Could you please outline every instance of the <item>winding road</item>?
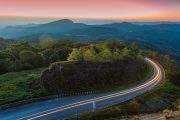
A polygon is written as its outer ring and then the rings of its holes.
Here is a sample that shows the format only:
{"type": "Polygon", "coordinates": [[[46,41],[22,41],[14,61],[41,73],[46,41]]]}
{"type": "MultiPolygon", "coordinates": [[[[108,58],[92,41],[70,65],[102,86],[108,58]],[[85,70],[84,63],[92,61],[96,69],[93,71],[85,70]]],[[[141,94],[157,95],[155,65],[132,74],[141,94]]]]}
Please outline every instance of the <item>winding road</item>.
{"type": "Polygon", "coordinates": [[[153,67],[154,71],[153,75],[146,81],[138,85],[122,90],[111,92],[103,93],[88,95],[72,97],[68,97],[57,99],[45,101],[43,102],[33,103],[18,107],[0,111],[0,120],[61,120],[73,115],[77,115],[81,113],[91,111],[119,103],[129,100],[133,98],[146,92],[156,86],[160,81],[164,79],[165,74],[163,69],[159,64],[148,58],[144,59],[153,67]]]}

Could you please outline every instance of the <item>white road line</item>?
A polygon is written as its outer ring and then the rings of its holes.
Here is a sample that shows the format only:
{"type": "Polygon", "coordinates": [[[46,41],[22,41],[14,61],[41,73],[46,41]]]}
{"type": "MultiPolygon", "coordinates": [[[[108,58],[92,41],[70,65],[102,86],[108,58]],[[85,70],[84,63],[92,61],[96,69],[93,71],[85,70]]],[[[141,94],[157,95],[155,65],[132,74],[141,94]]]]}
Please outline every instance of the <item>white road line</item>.
{"type": "Polygon", "coordinates": [[[92,103],[93,101],[96,102],[105,100],[117,97],[128,94],[135,92],[136,92],[149,86],[155,84],[161,80],[162,75],[161,70],[157,64],[156,66],[156,63],[151,60],[147,58],[146,59],[153,67],[153,68],[157,70],[156,77],[155,75],[153,79],[152,77],[152,80],[144,84],[134,88],[120,92],[104,96],[100,97],[87,100],[74,103],[62,106],[48,110],[35,114],[28,116],[20,118],[19,120],[25,119],[32,120],[39,118],[55,113],[66,110],[72,108],[74,108],[80,106],[86,105],[92,103]]]}

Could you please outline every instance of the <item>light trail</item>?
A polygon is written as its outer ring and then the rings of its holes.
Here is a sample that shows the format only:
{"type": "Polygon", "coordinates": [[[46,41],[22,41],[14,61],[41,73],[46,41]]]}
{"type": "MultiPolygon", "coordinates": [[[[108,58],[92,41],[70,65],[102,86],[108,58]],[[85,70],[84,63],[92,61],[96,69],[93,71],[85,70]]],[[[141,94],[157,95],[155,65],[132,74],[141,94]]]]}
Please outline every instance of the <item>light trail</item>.
{"type": "Polygon", "coordinates": [[[125,95],[126,95],[137,92],[146,88],[150,86],[155,84],[155,85],[160,82],[160,81],[163,76],[161,75],[163,74],[161,70],[161,69],[158,64],[157,64],[153,61],[147,58],[144,59],[151,64],[154,69],[154,72],[156,69],[156,75],[151,78],[151,80],[150,80],[144,84],[130,89],[128,90],[123,91],[112,94],[99,97],[91,99],[78,102],[62,106],[48,110],[35,114],[28,116],[20,118],[19,120],[27,119],[28,120],[32,120],[45,117],[46,116],[51,115],[51,114],[59,112],[73,108],[79,107],[84,105],[91,104],[93,102],[97,102],[110,99],[118,97],[125,95]]]}

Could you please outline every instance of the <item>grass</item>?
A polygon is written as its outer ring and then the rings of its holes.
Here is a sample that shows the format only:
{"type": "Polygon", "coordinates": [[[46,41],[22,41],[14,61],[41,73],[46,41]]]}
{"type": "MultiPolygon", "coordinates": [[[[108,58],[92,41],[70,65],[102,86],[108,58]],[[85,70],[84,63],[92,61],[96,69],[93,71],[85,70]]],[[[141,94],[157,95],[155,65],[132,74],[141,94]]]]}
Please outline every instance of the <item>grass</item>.
{"type": "MultiPolygon", "coordinates": [[[[38,97],[48,95],[50,94],[45,90],[43,89],[38,89],[36,90],[32,88],[32,84],[37,80],[40,79],[41,73],[45,68],[43,68],[39,69],[32,70],[17,72],[13,72],[2,75],[0,75],[0,105],[9,103],[22,100],[38,97]]],[[[145,81],[146,80],[152,76],[153,72],[153,68],[148,64],[147,63],[148,68],[148,72],[146,72],[143,74],[138,76],[138,80],[134,80],[129,82],[127,81],[118,85],[114,86],[110,86],[105,88],[102,89],[104,90],[100,90],[93,88],[93,91],[99,92],[103,92],[119,90],[129,87],[131,87],[145,81]]]]}
{"type": "Polygon", "coordinates": [[[9,102],[21,100],[30,98],[35,97],[39,95],[41,91],[32,90],[31,87],[32,82],[38,79],[39,79],[40,76],[43,69],[44,68],[32,70],[17,72],[13,72],[1,75],[0,78],[0,105],[3,104],[9,103],[9,102]]]}
{"type": "Polygon", "coordinates": [[[79,116],[69,118],[68,120],[76,120],[74,119],[83,120],[105,120],[103,119],[109,120],[114,119],[112,120],[119,119],[123,116],[129,117],[133,115],[136,115],[144,113],[149,113],[154,112],[163,111],[164,108],[159,107],[163,104],[169,105],[170,109],[174,109],[179,106],[180,106],[180,87],[177,86],[169,81],[165,81],[160,85],[151,90],[145,94],[137,97],[134,99],[126,102],[122,104],[112,106],[104,108],[104,109],[97,110],[93,112],[84,113],[79,116]]]}
{"type": "Polygon", "coordinates": [[[157,86],[153,89],[142,95],[137,97],[132,100],[125,102],[121,104],[115,105],[101,109],[97,110],[93,112],[89,112],[80,114],[79,116],[68,118],[68,120],[76,120],[74,119],[83,120],[105,120],[103,119],[110,120],[116,120],[121,119],[124,115],[127,119],[128,118],[132,117],[132,115],[136,115],[149,113],[162,111],[165,109],[176,110],[180,109],[180,87],[169,80],[168,79],[167,74],[166,79],[167,80],[162,81],[160,85],[157,86]]]}

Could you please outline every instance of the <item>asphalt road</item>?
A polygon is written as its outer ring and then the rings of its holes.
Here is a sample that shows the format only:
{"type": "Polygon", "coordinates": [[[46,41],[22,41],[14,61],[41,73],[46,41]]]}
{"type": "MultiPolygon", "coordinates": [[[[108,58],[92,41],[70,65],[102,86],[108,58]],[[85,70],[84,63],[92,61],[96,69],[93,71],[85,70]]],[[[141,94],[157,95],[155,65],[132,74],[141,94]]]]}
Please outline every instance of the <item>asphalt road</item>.
{"type": "Polygon", "coordinates": [[[133,87],[122,90],[104,93],[88,95],[72,97],[69,97],[57,99],[41,102],[28,104],[23,106],[20,106],[15,108],[11,108],[6,110],[0,111],[0,120],[61,120],[66,118],[70,116],[77,115],[81,113],[91,111],[119,103],[126,101],[144,93],[156,86],[164,77],[164,71],[162,67],[158,64],[152,60],[146,58],[146,61],[153,67],[154,71],[153,75],[148,80],[143,83],[140,84],[133,87]]]}

